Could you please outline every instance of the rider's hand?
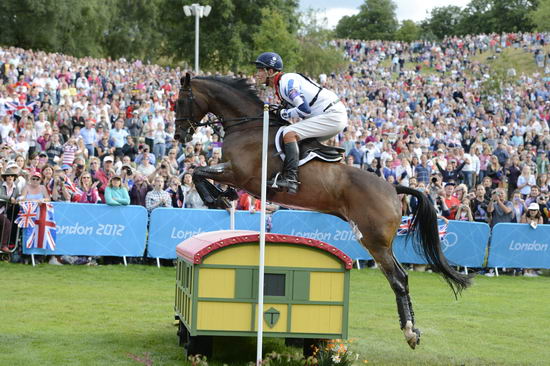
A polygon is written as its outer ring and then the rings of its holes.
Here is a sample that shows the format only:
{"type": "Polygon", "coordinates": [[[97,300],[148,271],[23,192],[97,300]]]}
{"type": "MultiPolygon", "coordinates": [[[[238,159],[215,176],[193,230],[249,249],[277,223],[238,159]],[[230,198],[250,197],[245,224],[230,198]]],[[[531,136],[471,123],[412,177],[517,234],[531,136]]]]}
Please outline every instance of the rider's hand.
{"type": "Polygon", "coordinates": [[[279,119],[286,121],[290,121],[290,115],[287,109],[281,107],[281,108],[278,109],[276,114],[279,119]]]}

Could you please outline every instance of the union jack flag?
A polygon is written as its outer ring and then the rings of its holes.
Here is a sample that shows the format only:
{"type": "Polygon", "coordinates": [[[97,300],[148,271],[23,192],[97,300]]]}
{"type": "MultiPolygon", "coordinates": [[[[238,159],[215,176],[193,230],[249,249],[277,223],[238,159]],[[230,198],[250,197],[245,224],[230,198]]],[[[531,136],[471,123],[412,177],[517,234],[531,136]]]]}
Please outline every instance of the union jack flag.
{"type": "Polygon", "coordinates": [[[37,208],[38,206],[36,202],[22,202],[20,205],[20,210],[18,216],[15,221],[16,225],[17,223],[20,228],[33,228],[35,225],[35,220],[37,216],[37,208]]]}
{"type": "Polygon", "coordinates": [[[28,102],[28,103],[17,101],[13,101],[11,102],[6,102],[5,104],[7,111],[8,114],[19,113],[23,110],[26,109],[30,113],[34,110],[36,103],[36,101],[28,102]]]}
{"type": "MultiPolygon", "coordinates": [[[[397,231],[397,235],[399,236],[403,236],[408,234],[411,228],[412,224],[412,216],[403,216],[402,219],[400,226],[397,231]]],[[[438,225],[438,229],[440,238],[441,240],[446,234],[448,224],[444,223],[440,225],[438,225]]]]}
{"type": "Polygon", "coordinates": [[[65,176],[64,185],[72,194],[76,194],[81,195],[83,192],[73,183],[69,177],[65,176]]]}
{"type": "Polygon", "coordinates": [[[38,218],[34,220],[36,225],[32,228],[26,228],[31,233],[28,236],[25,244],[27,248],[34,248],[55,250],[56,230],[56,224],[54,218],[54,212],[53,205],[49,203],[43,203],[39,205],[39,214],[38,218]]]}

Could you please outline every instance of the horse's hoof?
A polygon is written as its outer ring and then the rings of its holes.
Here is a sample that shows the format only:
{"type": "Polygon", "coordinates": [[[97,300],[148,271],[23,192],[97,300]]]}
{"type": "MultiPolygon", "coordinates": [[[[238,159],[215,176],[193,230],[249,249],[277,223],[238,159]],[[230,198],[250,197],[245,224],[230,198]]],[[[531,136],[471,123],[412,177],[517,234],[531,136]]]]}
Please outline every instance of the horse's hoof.
{"type": "Polygon", "coordinates": [[[413,349],[415,349],[418,344],[419,346],[420,340],[420,332],[421,331],[416,328],[414,328],[413,324],[411,321],[407,321],[405,326],[403,330],[405,338],[409,346],[413,349]]]}

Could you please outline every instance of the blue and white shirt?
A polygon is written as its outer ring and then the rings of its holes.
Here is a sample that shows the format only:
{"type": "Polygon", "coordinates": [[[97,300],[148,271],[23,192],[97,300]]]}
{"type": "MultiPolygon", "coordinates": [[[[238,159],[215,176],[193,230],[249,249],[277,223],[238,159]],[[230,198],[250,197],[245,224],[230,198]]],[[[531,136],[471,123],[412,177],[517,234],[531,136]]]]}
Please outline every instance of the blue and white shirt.
{"type": "Polygon", "coordinates": [[[297,118],[305,119],[325,113],[327,108],[331,104],[339,101],[339,97],[333,92],[323,87],[320,91],[320,86],[297,73],[283,73],[278,81],[278,88],[279,96],[294,107],[285,110],[280,114],[284,119],[297,118]],[[318,95],[312,106],[311,104],[317,94],[318,95]]]}

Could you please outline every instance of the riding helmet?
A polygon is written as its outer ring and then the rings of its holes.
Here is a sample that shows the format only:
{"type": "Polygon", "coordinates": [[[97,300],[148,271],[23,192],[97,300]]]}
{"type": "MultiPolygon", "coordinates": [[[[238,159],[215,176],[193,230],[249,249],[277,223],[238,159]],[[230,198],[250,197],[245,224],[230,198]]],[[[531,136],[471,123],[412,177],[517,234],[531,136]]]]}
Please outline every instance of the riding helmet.
{"type": "Polygon", "coordinates": [[[273,69],[279,71],[283,70],[283,61],[280,55],[276,53],[272,52],[265,52],[261,54],[257,57],[257,59],[253,62],[257,68],[264,68],[273,69]]]}

